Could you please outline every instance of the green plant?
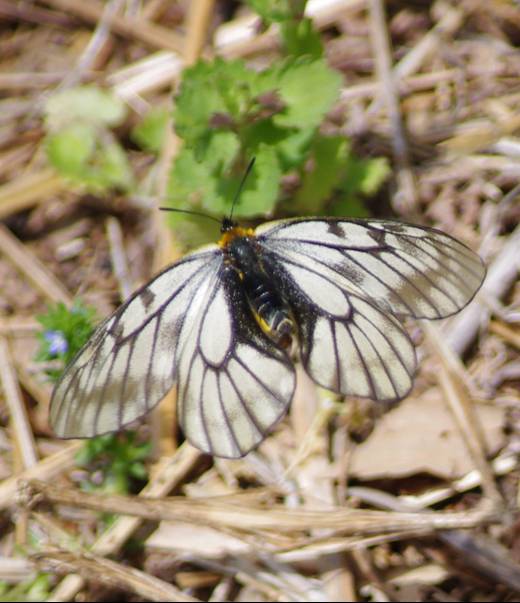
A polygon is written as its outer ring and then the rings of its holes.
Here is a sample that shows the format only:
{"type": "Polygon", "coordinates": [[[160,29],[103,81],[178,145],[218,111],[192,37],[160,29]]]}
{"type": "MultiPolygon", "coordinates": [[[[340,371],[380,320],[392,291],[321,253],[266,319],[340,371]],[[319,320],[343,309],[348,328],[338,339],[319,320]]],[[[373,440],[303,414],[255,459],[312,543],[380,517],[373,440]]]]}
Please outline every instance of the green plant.
{"type": "Polygon", "coordinates": [[[165,137],[169,119],[169,112],[167,108],[163,107],[152,108],[132,130],[131,135],[132,140],[144,150],[154,153],[159,153],[162,147],[165,137]]]}
{"type": "Polygon", "coordinates": [[[127,113],[125,103],[110,93],[92,85],[57,92],[48,98],[45,105],[45,124],[47,131],[45,143],[48,158],[50,162],[63,176],[91,191],[98,192],[113,188],[129,191],[134,187],[134,179],[126,153],[110,129],[123,123],[127,113]]]}
{"type": "Polygon", "coordinates": [[[147,479],[147,470],[144,462],[150,454],[151,448],[151,442],[139,442],[136,433],[131,431],[127,431],[119,434],[109,434],[97,437],[86,441],[76,457],[77,463],[89,470],[90,477],[81,482],[82,488],[87,491],[99,490],[109,493],[125,494],[131,491],[133,482],[138,481],[143,481],[147,479]]]}
{"type": "Polygon", "coordinates": [[[44,573],[38,573],[33,577],[23,581],[15,585],[11,585],[4,581],[0,581],[0,600],[4,602],[27,602],[46,601],[50,595],[51,583],[51,579],[49,575],[44,573]]]}
{"type": "MultiPolygon", "coordinates": [[[[77,456],[78,464],[90,470],[91,478],[83,481],[82,485],[86,490],[99,489],[110,492],[127,493],[133,480],[146,480],[147,472],[143,462],[149,454],[150,444],[137,441],[135,433],[130,431],[119,434],[110,434],[87,440],[77,456]]],[[[37,317],[43,329],[37,335],[41,345],[36,355],[36,360],[43,362],[58,360],[61,367],[46,370],[50,379],[56,382],[65,367],[93,333],[95,318],[95,310],[77,301],[70,310],[61,302],[49,308],[47,312],[37,317]]]]}
{"type": "Polygon", "coordinates": [[[56,381],[64,368],[72,359],[86,341],[93,331],[96,318],[96,314],[94,309],[85,305],[81,301],[77,301],[70,310],[61,302],[49,308],[46,313],[37,316],[38,322],[42,325],[42,329],[37,335],[40,345],[35,357],[37,361],[45,362],[59,360],[60,367],[46,370],[51,381],[56,381]]]}
{"type": "MultiPolygon", "coordinates": [[[[177,133],[184,143],[171,170],[168,192],[169,203],[176,208],[196,208],[219,217],[229,214],[231,201],[249,159],[256,156],[255,168],[245,186],[234,214],[244,218],[271,215],[276,210],[289,215],[315,214],[358,215],[365,213],[358,199],[359,194],[375,191],[390,171],[385,161],[353,158],[348,140],[341,134],[325,134],[322,127],[339,94],[342,77],[326,63],[320,38],[311,21],[303,17],[305,1],[276,0],[250,0],[250,4],[268,26],[276,22],[280,30],[285,56],[261,71],[250,68],[241,60],[201,61],[184,72],[175,105],[174,120],[177,133]],[[284,186],[284,180],[293,182],[293,187],[284,186]]],[[[184,218],[177,214],[170,214],[173,224],[184,218]]],[[[202,223],[201,230],[207,230],[207,225],[202,223]]]]}
{"type": "MultiPolygon", "coordinates": [[[[327,64],[321,39],[311,20],[304,16],[306,0],[247,0],[266,27],[277,26],[280,34],[282,57],[263,70],[251,68],[242,60],[201,61],[184,72],[175,105],[174,120],[177,133],[184,143],[171,168],[167,194],[169,204],[176,209],[196,208],[218,217],[229,214],[230,204],[246,165],[252,156],[256,157],[255,169],[247,183],[235,212],[236,217],[248,218],[269,216],[276,212],[287,215],[324,214],[358,216],[366,214],[359,195],[375,192],[390,171],[385,160],[356,158],[352,153],[349,141],[342,133],[323,130],[327,115],[337,100],[342,83],[341,75],[327,64]]],[[[135,190],[135,182],[127,154],[111,131],[125,120],[127,112],[124,103],[109,92],[89,85],[55,93],[47,100],[45,108],[46,146],[49,159],[59,172],[81,186],[99,193],[110,189],[135,190]]],[[[131,139],[146,151],[156,153],[161,149],[169,119],[165,109],[153,108],[131,132],[131,139]]],[[[214,229],[200,220],[186,230],[186,216],[168,214],[172,224],[182,219],[185,238],[193,245],[214,235],[214,229]]]]}
{"type": "Polygon", "coordinates": [[[313,143],[322,138],[317,130],[326,112],[331,108],[339,88],[339,75],[331,71],[321,59],[313,60],[303,59],[290,59],[259,73],[248,68],[242,60],[226,61],[219,59],[211,63],[201,62],[186,71],[176,103],[175,118],[176,130],[185,143],[173,166],[168,195],[175,208],[193,201],[206,211],[221,215],[229,212],[231,199],[250,157],[256,156],[255,168],[245,187],[236,214],[245,217],[267,214],[273,211],[279,197],[280,179],[284,173],[303,164],[313,143]],[[315,98],[306,99],[301,87],[307,85],[321,92],[315,98]],[[211,91],[206,94],[200,94],[205,85],[211,91]]]}

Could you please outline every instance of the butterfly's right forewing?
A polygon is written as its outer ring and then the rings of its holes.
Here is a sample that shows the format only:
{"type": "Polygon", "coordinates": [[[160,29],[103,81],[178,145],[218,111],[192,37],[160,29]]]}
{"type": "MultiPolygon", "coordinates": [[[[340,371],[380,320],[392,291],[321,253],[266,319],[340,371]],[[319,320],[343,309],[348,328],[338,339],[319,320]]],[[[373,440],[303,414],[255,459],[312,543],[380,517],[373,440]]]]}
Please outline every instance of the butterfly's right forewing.
{"type": "Polygon", "coordinates": [[[257,229],[258,239],[268,252],[275,253],[281,262],[302,268],[307,276],[316,273],[345,291],[366,299],[384,311],[395,315],[431,319],[443,318],[459,311],[471,300],[482,283],[486,270],[479,256],[457,240],[435,229],[385,220],[354,220],[327,218],[309,218],[267,223],[257,229]]]}
{"type": "Polygon", "coordinates": [[[399,400],[410,391],[416,366],[416,357],[413,345],[397,316],[412,316],[416,318],[441,318],[457,312],[469,302],[481,285],[485,274],[485,268],[478,255],[453,238],[435,229],[382,220],[349,220],[338,218],[303,218],[265,224],[256,230],[257,240],[266,270],[293,309],[299,329],[301,360],[308,373],[318,384],[344,395],[364,396],[379,400],[399,400]]]}

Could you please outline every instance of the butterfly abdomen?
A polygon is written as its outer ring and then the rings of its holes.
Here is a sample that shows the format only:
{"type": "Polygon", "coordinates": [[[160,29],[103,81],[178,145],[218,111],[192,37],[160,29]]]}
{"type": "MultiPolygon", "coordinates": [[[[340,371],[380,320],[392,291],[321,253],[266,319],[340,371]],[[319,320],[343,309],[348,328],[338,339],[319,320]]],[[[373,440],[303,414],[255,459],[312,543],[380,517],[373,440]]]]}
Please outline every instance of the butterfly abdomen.
{"type": "Polygon", "coordinates": [[[263,268],[261,259],[250,237],[237,237],[230,242],[227,248],[228,255],[230,262],[239,275],[242,286],[253,315],[256,321],[266,335],[281,347],[287,349],[291,347],[295,331],[295,324],[289,307],[287,303],[274,288],[263,268]]]}
{"type": "Polygon", "coordinates": [[[251,274],[244,282],[246,294],[256,319],[265,333],[283,348],[287,348],[291,345],[294,333],[294,322],[290,312],[285,302],[278,296],[267,282],[257,274],[251,274]]]}

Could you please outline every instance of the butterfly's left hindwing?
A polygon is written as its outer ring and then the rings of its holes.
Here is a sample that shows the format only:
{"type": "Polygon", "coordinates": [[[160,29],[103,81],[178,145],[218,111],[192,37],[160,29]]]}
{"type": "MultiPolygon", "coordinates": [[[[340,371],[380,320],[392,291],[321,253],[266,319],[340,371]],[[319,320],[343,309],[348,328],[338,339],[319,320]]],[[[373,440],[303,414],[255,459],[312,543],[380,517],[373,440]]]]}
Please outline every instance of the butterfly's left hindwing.
{"type": "Polygon", "coordinates": [[[181,425],[186,436],[197,447],[216,456],[234,458],[242,456],[258,445],[270,430],[286,413],[293,396],[295,385],[295,370],[285,351],[276,347],[258,327],[251,314],[236,271],[223,265],[200,311],[185,322],[186,335],[181,331],[182,347],[179,351],[178,411],[181,425]]]}
{"type": "Polygon", "coordinates": [[[414,347],[402,325],[393,315],[383,311],[366,299],[344,290],[320,274],[266,253],[264,263],[272,278],[292,308],[299,331],[300,359],[307,373],[318,384],[337,393],[371,398],[375,400],[395,400],[403,397],[410,391],[416,366],[416,359],[414,347]]]}

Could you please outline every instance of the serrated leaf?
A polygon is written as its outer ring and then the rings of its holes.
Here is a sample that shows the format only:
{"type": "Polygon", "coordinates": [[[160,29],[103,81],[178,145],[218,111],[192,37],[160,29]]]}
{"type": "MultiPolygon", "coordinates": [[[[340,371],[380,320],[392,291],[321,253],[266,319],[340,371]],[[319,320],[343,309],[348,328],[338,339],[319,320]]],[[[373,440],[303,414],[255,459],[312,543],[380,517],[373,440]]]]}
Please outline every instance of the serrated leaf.
{"type": "Polygon", "coordinates": [[[375,193],[390,173],[390,168],[386,159],[382,158],[368,159],[358,158],[351,155],[348,159],[345,170],[345,175],[340,186],[347,195],[354,195],[360,193],[366,195],[371,195],[375,193]]]}
{"type": "Polygon", "coordinates": [[[96,135],[95,130],[92,126],[85,123],[78,123],[70,125],[55,133],[47,135],[46,144],[46,149],[48,157],[52,165],[61,173],[66,176],[75,177],[79,175],[83,166],[87,163],[93,152],[96,144],[96,135]]]}
{"type": "Polygon", "coordinates": [[[139,124],[134,127],[131,133],[132,140],[136,142],[143,149],[151,152],[158,153],[162,148],[166,133],[169,121],[169,110],[163,107],[150,110],[145,116],[139,124]]]}
{"type": "Polygon", "coordinates": [[[177,156],[172,168],[168,184],[168,204],[174,208],[187,208],[189,207],[200,208],[202,203],[203,198],[212,193],[214,188],[211,171],[207,163],[201,162],[196,160],[193,150],[184,146],[177,156]]]}
{"type": "Polygon", "coordinates": [[[202,139],[207,139],[211,132],[211,121],[214,115],[228,115],[233,119],[239,119],[251,104],[254,91],[253,83],[258,77],[257,73],[247,68],[244,62],[240,60],[226,62],[221,59],[217,59],[210,63],[201,61],[184,72],[182,81],[176,101],[174,117],[176,131],[190,146],[194,146],[202,139]]]}
{"type": "Polygon", "coordinates": [[[361,192],[366,195],[370,195],[374,194],[388,177],[391,171],[388,161],[384,156],[383,157],[370,159],[363,179],[361,183],[361,192]]]}
{"type": "Polygon", "coordinates": [[[343,177],[340,183],[340,189],[343,193],[334,202],[331,207],[331,215],[339,216],[344,215],[354,217],[365,217],[369,214],[362,201],[362,195],[372,195],[379,189],[390,173],[390,168],[386,158],[378,158],[370,159],[358,158],[350,155],[347,160],[343,177]]]}
{"type": "Polygon", "coordinates": [[[293,131],[279,127],[272,123],[272,120],[262,120],[264,121],[254,123],[242,129],[241,136],[244,148],[254,148],[263,143],[271,146],[275,146],[282,143],[289,135],[290,137],[293,131]]]}
{"type": "Polygon", "coordinates": [[[293,127],[305,129],[318,127],[322,121],[326,113],[331,109],[339,94],[342,79],[339,73],[330,68],[322,59],[310,61],[294,61],[287,64],[284,70],[280,73],[279,82],[279,94],[287,106],[286,112],[274,116],[273,120],[275,124],[285,127],[293,127]]]}
{"type": "Polygon", "coordinates": [[[308,154],[310,146],[315,134],[315,128],[308,128],[297,130],[299,129],[286,130],[290,132],[285,138],[276,144],[276,149],[284,171],[287,171],[295,168],[299,168],[305,160],[308,154]]]}
{"type": "Polygon", "coordinates": [[[350,195],[348,196],[344,196],[334,201],[329,207],[327,212],[330,216],[360,218],[366,218],[370,216],[370,214],[359,195],[350,195]]]}
{"type": "Polygon", "coordinates": [[[317,135],[314,140],[310,152],[310,165],[303,171],[301,185],[293,199],[290,209],[297,213],[308,214],[320,214],[323,207],[334,189],[340,182],[345,166],[348,154],[349,145],[345,138],[341,136],[328,137],[317,135]]]}
{"type": "Polygon", "coordinates": [[[45,118],[46,126],[49,131],[55,130],[72,123],[79,121],[92,124],[103,124],[110,127],[117,126],[125,119],[127,111],[125,104],[112,93],[93,85],[87,85],[57,92],[48,98],[45,104],[45,118]]]}
{"type": "Polygon", "coordinates": [[[323,46],[319,32],[314,27],[312,20],[307,18],[303,18],[299,20],[289,20],[281,24],[281,33],[286,54],[296,56],[305,55],[309,55],[316,59],[323,57],[323,46]]]}
{"type": "Polygon", "coordinates": [[[209,168],[214,171],[225,171],[234,165],[238,153],[240,149],[240,141],[237,135],[231,132],[216,132],[211,135],[209,143],[204,150],[204,162],[207,163],[209,168]]]}
{"type": "Polygon", "coordinates": [[[189,145],[207,133],[209,121],[212,115],[227,110],[218,91],[210,82],[215,76],[213,65],[201,61],[192,67],[185,70],[176,100],[174,115],[175,130],[189,145]],[[204,85],[205,80],[209,84],[206,89],[204,85]]]}
{"type": "MultiPolygon", "coordinates": [[[[191,149],[184,148],[178,156],[172,171],[168,189],[169,205],[176,208],[199,209],[217,217],[229,215],[233,201],[243,176],[243,170],[234,165],[238,150],[238,146],[235,151],[228,154],[229,162],[210,160],[210,152],[206,161],[198,161],[191,149]]],[[[250,154],[256,157],[255,169],[248,177],[234,211],[234,215],[242,217],[267,214],[273,210],[277,200],[281,171],[275,149],[266,145],[260,145],[250,154]]],[[[179,221],[173,217],[173,222],[179,221]]]]}
{"type": "MultiPolygon", "coordinates": [[[[281,174],[275,149],[261,143],[257,148],[251,151],[250,155],[256,158],[255,167],[245,182],[239,198],[234,208],[233,216],[238,217],[248,217],[270,213],[276,204],[278,193],[279,181],[281,174]]],[[[230,164],[227,168],[223,168],[212,172],[212,184],[214,188],[214,193],[205,197],[202,203],[203,208],[213,214],[221,217],[230,215],[233,202],[238,190],[244,174],[245,165],[242,167],[230,164]]]]}
{"type": "Polygon", "coordinates": [[[266,145],[260,144],[255,153],[256,160],[253,172],[249,176],[241,195],[239,202],[235,207],[234,215],[238,217],[266,216],[273,211],[278,199],[280,181],[282,173],[275,149],[266,145]]]}
{"type": "Polygon", "coordinates": [[[200,159],[192,148],[184,147],[178,155],[172,168],[168,185],[168,197],[170,206],[180,208],[196,208],[203,209],[213,214],[220,215],[226,202],[222,197],[219,187],[219,178],[225,169],[231,165],[239,149],[239,142],[235,134],[222,132],[214,134],[211,138],[209,144],[204,150],[203,155],[200,159]]]}

